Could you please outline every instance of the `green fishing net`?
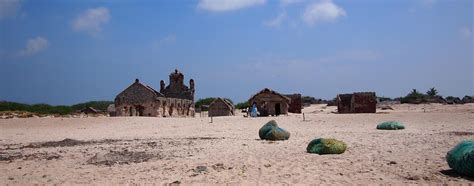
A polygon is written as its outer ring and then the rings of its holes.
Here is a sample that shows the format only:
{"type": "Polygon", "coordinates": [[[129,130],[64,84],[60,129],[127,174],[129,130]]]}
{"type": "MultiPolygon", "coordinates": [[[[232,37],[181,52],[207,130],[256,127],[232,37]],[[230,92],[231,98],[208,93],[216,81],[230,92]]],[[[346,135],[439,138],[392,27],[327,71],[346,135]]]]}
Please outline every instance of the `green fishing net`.
{"type": "Polygon", "coordinates": [[[278,126],[275,120],[271,120],[262,127],[259,131],[259,135],[260,139],[265,140],[285,140],[289,139],[290,135],[290,133],[283,129],[278,127],[278,126]]]}
{"type": "Polygon", "coordinates": [[[322,138],[312,140],[308,145],[307,148],[307,152],[310,153],[314,153],[322,155],[323,154],[340,154],[344,153],[347,147],[347,145],[343,142],[335,139],[329,138],[330,139],[322,138]]]}
{"type": "Polygon", "coordinates": [[[463,141],[457,145],[451,150],[447,153],[446,157],[449,167],[460,174],[472,177],[474,177],[474,141],[463,141]]]}
{"type": "Polygon", "coordinates": [[[382,130],[394,130],[405,129],[405,127],[402,123],[394,121],[387,121],[389,122],[384,122],[376,126],[378,127],[375,128],[382,130]]]}

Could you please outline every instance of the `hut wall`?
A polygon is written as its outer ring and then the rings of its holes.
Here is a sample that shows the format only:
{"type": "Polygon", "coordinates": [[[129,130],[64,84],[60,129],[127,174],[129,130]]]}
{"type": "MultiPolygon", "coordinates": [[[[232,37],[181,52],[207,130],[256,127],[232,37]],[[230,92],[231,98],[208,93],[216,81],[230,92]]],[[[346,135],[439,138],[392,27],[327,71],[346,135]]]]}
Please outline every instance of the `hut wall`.
{"type": "Polygon", "coordinates": [[[339,94],[337,97],[337,101],[338,113],[351,113],[351,104],[352,94],[339,94]]]}
{"type": "Polygon", "coordinates": [[[280,114],[288,114],[288,108],[289,106],[287,101],[279,96],[269,93],[262,93],[258,95],[253,99],[249,100],[251,105],[255,102],[257,104],[257,108],[262,116],[275,115],[276,115],[276,107],[275,109],[276,104],[280,104],[280,114]]]}
{"type": "Polygon", "coordinates": [[[288,112],[293,113],[302,113],[302,101],[301,94],[294,94],[290,95],[284,95],[290,98],[291,100],[289,105],[288,112]]]}
{"type": "Polygon", "coordinates": [[[354,113],[376,113],[376,105],[377,103],[375,93],[354,93],[351,100],[352,104],[352,106],[351,111],[354,113]]]}

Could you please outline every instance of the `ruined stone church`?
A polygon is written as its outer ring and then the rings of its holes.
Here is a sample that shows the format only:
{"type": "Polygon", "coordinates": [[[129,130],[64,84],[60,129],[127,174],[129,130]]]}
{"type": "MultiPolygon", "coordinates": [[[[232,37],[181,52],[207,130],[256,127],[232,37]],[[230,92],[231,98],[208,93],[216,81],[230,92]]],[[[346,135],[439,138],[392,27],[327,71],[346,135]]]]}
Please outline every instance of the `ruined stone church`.
{"type": "Polygon", "coordinates": [[[162,79],[160,82],[160,90],[158,91],[149,86],[141,83],[137,78],[134,83],[117,95],[115,99],[116,116],[140,116],[163,117],[194,117],[195,112],[194,109],[194,95],[195,89],[194,84],[194,80],[190,78],[189,87],[183,84],[184,75],[176,69],[174,72],[169,75],[169,85],[165,87],[165,83],[162,79]]]}

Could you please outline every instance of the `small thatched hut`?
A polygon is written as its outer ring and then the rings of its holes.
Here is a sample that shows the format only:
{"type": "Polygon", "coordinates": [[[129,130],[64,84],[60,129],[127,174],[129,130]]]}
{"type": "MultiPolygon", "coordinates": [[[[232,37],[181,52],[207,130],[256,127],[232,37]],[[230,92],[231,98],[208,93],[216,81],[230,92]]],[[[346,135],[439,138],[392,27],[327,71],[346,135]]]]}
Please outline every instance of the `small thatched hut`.
{"type": "Polygon", "coordinates": [[[288,110],[290,102],[291,99],[275,91],[265,88],[256,94],[252,96],[249,100],[250,105],[256,104],[257,106],[258,111],[260,112],[260,116],[269,116],[267,115],[277,116],[281,114],[288,114],[288,110]]]}
{"type": "Polygon", "coordinates": [[[216,98],[209,106],[208,116],[210,117],[221,116],[233,116],[234,114],[234,108],[233,104],[228,101],[228,100],[220,98],[216,98]]]}

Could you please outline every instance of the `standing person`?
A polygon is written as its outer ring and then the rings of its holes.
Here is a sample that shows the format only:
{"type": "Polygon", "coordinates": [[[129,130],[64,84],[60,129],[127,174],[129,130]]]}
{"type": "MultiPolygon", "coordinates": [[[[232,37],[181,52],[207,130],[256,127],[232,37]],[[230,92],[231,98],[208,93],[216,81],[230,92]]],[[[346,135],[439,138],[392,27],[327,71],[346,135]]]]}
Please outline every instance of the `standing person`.
{"type": "Polygon", "coordinates": [[[250,113],[250,116],[253,117],[257,117],[259,113],[258,112],[257,106],[256,103],[253,103],[250,113]]]}

